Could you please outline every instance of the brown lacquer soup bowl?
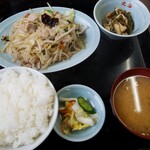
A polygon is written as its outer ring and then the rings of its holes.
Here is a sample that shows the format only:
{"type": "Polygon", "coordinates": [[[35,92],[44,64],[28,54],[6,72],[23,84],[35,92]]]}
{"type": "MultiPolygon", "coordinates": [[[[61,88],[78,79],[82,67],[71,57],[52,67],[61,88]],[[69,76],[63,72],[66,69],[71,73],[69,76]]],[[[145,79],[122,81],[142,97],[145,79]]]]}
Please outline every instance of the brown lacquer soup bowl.
{"type": "Polygon", "coordinates": [[[130,69],[124,72],[119,76],[117,78],[114,82],[111,89],[111,97],[110,99],[112,110],[114,114],[122,125],[128,130],[132,133],[142,138],[149,139],[150,139],[150,69],[148,68],[133,68],[135,69],[130,69]]]}

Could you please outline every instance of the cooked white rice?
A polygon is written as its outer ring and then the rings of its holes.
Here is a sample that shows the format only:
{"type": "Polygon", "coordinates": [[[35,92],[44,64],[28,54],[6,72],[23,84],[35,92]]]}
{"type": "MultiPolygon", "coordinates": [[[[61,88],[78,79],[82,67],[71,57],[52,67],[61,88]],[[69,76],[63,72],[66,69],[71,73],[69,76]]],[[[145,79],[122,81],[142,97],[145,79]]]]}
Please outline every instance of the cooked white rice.
{"type": "Polygon", "coordinates": [[[48,85],[48,79],[43,76],[34,75],[32,74],[28,71],[27,70],[20,73],[18,73],[15,71],[9,70],[4,73],[0,75],[0,145],[12,145],[15,149],[15,147],[19,147],[21,145],[26,145],[31,143],[34,142],[35,138],[42,134],[47,130],[49,123],[49,119],[53,112],[54,93],[54,89],[48,85]]]}

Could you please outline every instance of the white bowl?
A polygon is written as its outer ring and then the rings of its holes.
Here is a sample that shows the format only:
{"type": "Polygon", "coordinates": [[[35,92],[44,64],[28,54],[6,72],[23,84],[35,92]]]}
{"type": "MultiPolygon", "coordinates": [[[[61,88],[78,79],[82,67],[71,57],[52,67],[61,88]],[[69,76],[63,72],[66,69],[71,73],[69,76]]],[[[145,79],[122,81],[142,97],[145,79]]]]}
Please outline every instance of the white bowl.
{"type": "MultiPolygon", "coordinates": [[[[3,73],[9,70],[13,70],[17,73],[19,74],[24,71],[27,70],[31,75],[33,77],[32,75],[36,76],[39,79],[43,81],[43,79],[46,79],[44,83],[48,83],[46,84],[47,86],[52,88],[54,92],[54,103],[52,107],[53,107],[53,114],[51,115],[51,119],[47,130],[41,135],[35,139],[35,140],[32,144],[24,145],[20,146],[16,148],[13,148],[12,145],[8,146],[0,146],[0,150],[13,150],[11,149],[16,150],[32,150],[38,147],[49,135],[53,129],[55,122],[57,118],[58,112],[58,99],[56,91],[53,85],[49,79],[44,75],[38,71],[35,70],[30,68],[22,67],[10,67],[2,69],[0,71],[0,83],[1,81],[2,76],[3,78],[3,73]]],[[[31,82],[30,86],[32,84],[31,82]]],[[[14,90],[16,90],[15,87],[14,90]]],[[[1,122],[0,122],[1,124],[3,123],[1,122]]],[[[37,82],[38,84],[38,79],[37,82]]],[[[42,88],[41,86],[40,88],[42,88]]],[[[9,90],[9,87],[8,88],[9,90]]]]}
{"type": "Polygon", "coordinates": [[[69,141],[78,142],[85,141],[90,139],[96,135],[101,129],[104,123],[105,119],[105,107],[103,101],[97,92],[92,89],[91,88],[84,85],[76,84],[72,84],[74,85],[69,85],[61,89],[57,92],[58,98],[59,99],[60,97],[64,97],[68,98],[72,97],[77,98],[78,96],[82,96],[88,99],[95,108],[95,109],[98,114],[98,119],[97,123],[93,126],[79,131],[74,131],[69,134],[66,134],[62,133],[61,128],[60,130],[61,117],[59,113],[56,123],[54,127],[55,132],[61,137],[69,141]]]}
{"type": "Polygon", "coordinates": [[[137,0],[129,0],[123,1],[125,0],[100,0],[95,4],[93,12],[94,18],[96,22],[99,26],[102,32],[103,32],[112,39],[122,39],[136,36],[142,33],[149,27],[150,23],[150,14],[148,9],[141,1],[137,0]],[[107,29],[104,28],[102,24],[102,20],[104,19],[106,14],[109,12],[113,12],[115,7],[118,7],[122,9],[128,11],[126,12],[131,12],[132,17],[134,22],[134,29],[132,33],[128,35],[120,35],[107,30],[107,29]]]}

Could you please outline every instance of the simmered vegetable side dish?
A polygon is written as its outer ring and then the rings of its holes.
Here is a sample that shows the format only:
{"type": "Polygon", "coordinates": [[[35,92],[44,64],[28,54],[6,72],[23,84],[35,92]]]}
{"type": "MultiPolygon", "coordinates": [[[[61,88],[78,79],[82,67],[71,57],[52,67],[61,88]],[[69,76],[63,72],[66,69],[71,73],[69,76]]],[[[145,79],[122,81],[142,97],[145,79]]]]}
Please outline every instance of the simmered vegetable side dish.
{"type": "Polygon", "coordinates": [[[60,126],[62,131],[64,134],[68,134],[72,132],[73,131],[81,130],[94,125],[96,124],[98,119],[98,115],[95,110],[93,106],[83,97],[80,97],[76,98],[60,98],[59,100],[64,103],[64,106],[60,108],[59,107],[59,112],[61,115],[61,120],[62,118],[61,124],[60,126]]]}
{"type": "Polygon", "coordinates": [[[102,21],[102,25],[109,31],[122,35],[127,35],[131,34],[132,30],[133,32],[134,26],[134,22],[132,17],[131,12],[128,12],[119,8],[115,8],[113,12],[110,12],[105,15],[105,19],[102,21]]]}

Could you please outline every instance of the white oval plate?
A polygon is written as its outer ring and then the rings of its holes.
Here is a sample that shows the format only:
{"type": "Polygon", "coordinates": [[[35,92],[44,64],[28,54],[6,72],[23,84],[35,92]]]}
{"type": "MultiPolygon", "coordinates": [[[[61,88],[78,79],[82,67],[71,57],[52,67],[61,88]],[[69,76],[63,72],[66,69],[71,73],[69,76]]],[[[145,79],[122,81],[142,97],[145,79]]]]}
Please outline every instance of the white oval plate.
{"type": "MultiPolygon", "coordinates": [[[[48,73],[58,71],[69,68],[78,64],[83,61],[91,55],[96,49],[99,43],[100,39],[100,31],[97,25],[93,19],[87,15],[77,10],[75,10],[75,22],[80,24],[83,25],[88,26],[88,28],[86,31],[86,48],[80,51],[71,57],[72,58],[66,61],[57,63],[48,67],[47,69],[43,70],[38,70],[43,73],[48,73]]],[[[9,35],[9,33],[13,23],[18,20],[25,14],[29,12],[31,12],[31,10],[25,10],[27,11],[23,11],[10,17],[0,23],[0,33],[1,37],[4,35],[9,35]]],[[[0,54],[0,64],[2,67],[19,66],[19,64],[15,63],[12,62],[12,57],[9,55],[5,53],[6,54],[0,54]]],[[[64,13],[70,9],[71,8],[59,7],[53,7],[54,11],[57,11],[61,13],[64,13]]],[[[49,9],[49,7],[39,7],[41,8],[36,8],[32,9],[33,11],[38,12],[42,11],[44,9],[49,9]]],[[[0,43],[0,49],[2,49],[3,45],[1,40],[0,43]]]]}

